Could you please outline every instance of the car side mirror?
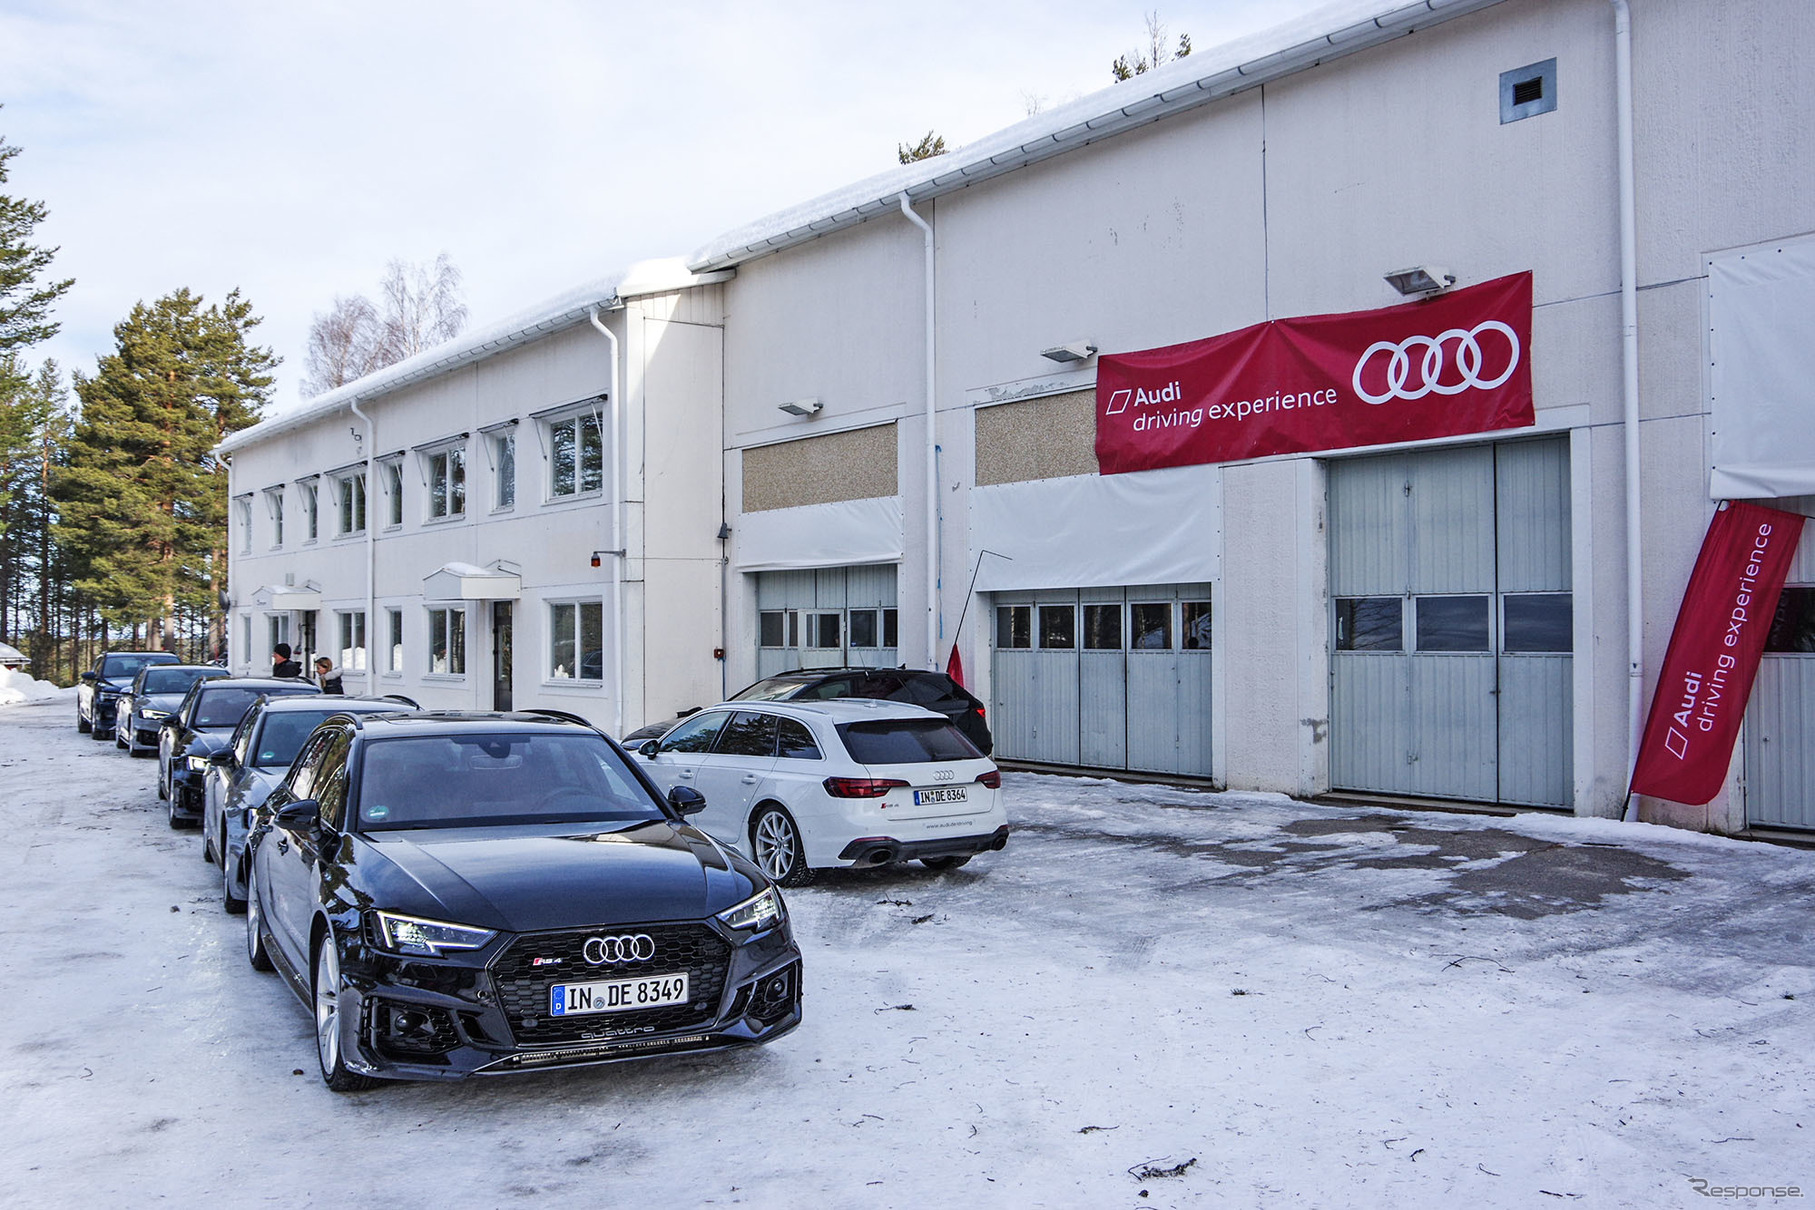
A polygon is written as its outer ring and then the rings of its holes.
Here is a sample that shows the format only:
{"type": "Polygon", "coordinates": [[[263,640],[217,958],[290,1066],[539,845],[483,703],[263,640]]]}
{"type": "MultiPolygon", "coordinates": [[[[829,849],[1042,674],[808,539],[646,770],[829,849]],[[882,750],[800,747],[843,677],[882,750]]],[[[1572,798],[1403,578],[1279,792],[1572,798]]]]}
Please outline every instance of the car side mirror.
{"type": "Polygon", "coordinates": [[[637,748],[639,754],[646,758],[655,758],[661,750],[661,742],[659,738],[651,738],[637,748]]]}
{"type": "Polygon", "coordinates": [[[231,765],[235,759],[235,755],[231,749],[225,749],[211,755],[208,759],[208,763],[212,766],[222,767],[231,765]]]}
{"type": "Polygon", "coordinates": [[[81,673],[81,679],[85,682],[93,684],[98,679],[96,674],[92,669],[81,673]]]}
{"type": "Polygon", "coordinates": [[[683,817],[698,813],[706,808],[707,804],[706,798],[695,788],[683,786],[675,786],[668,791],[667,800],[670,806],[683,817]]]}
{"type": "Polygon", "coordinates": [[[287,828],[307,828],[318,824],[320,819],[320,810],[318,801],[313,799],[300,799],[289,803],[278,810],[274,818],[274,823],[287,828]]]}

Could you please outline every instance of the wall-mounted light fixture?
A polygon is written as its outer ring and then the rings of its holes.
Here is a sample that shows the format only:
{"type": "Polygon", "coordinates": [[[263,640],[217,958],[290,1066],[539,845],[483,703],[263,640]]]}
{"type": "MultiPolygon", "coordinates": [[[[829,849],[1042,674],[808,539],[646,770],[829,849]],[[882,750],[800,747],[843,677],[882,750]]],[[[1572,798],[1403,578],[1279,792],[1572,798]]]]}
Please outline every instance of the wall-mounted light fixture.
{"type": "Polygon", "coordinates": [[[717,540],[721,541],[726,541],[731,537],[732,531],[728,523],[721,523],[717,535],[717,540]]]}
{"type": "Polygon", "coordinates": [[[819,413],[824,405],[816,398],[809,398],[800,400],[785,402],[778,405],[779,410],[797,417],[809,418],[819,413]]]}
{"type": "Polygon", "coordinates": [[[1059,363],[1072,363],[1085,361],[1096,355],[1098,348],[1089,340],[1080,340],[1042,350],[1041,355],[1046,358],[1059,363]]]}
{"type": "Polygon", "coordinates": [[[622,556],[626,553],[622,550],[596,550],[591,552],[590,563],[591,567],[598,568],[602,565],[602,556],[608,555],[617,556],[622,556]]]}
{"type": "Polygon", "coordinates": [[[1456,276],[1439,266],[1418,265],[1384,274],[1384,280],[1403,296],[1414,296],[1439,292],[1456,284],[1456,276]]]}

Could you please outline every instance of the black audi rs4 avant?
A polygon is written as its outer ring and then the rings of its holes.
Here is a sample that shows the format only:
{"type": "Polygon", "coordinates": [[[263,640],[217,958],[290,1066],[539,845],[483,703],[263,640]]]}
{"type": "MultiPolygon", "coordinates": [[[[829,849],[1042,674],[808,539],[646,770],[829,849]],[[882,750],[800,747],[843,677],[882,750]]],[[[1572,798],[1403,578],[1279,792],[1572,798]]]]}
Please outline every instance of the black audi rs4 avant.
{"type": "Polygon", "coordinates": [[[374,1078],[429,1079],[511,1072],[766,1043],[800,1023],[801,961],[780,893],[754,864],[684,821],[705,803],[690,787],[661,796],[617,745],[576,717],[535,714],[400,713],[330,716],[309,736],[288,773],[249,820],[247,942],[252,966],[277,970],[314,1016],[322,1077],[337,1092],[366,1088],[374,1078]]]}

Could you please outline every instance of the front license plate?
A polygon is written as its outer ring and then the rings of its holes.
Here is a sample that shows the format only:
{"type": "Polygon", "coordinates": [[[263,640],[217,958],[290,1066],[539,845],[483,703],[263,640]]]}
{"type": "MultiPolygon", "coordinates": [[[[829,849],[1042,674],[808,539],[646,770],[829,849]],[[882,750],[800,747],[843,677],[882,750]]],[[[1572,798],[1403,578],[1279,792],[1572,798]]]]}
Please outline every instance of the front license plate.
{"type": "Polygon", "coordinates": [[[919,805],[966,802],[968,798],[967,789],[963,787],[950,787],[914,791],[914,804],[919,805]]]}
{"type": "Polygon", "coordinates": [[[554,985],[550,990],[551,1000],[550,1014],[555,1017],[629,1011],[683,1004],[688,1001],[688,974],[684,973],[581,984],[554,985]]]}

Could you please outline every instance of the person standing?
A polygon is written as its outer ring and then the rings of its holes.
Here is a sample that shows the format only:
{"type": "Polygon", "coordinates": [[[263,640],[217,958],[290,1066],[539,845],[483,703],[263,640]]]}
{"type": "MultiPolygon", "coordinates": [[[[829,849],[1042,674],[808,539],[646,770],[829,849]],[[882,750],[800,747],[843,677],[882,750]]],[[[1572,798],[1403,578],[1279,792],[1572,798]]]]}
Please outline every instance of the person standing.
{"type": "Polygon", "coordinates": [[[286,642],[280,642],[273,648],[272,661],[272,676],[280,678],[292,678],[299,679],[303,677],[303,667],[291,657],[293,653],[291,646],[286,642]]]}
{"type": "Polygon", "coordinates": [[[324,694],[343,695],[344,691],[341,671],[334,666],[330,658],[326,656],[320,656],[315,660],[316,681],[324,694]]]}

